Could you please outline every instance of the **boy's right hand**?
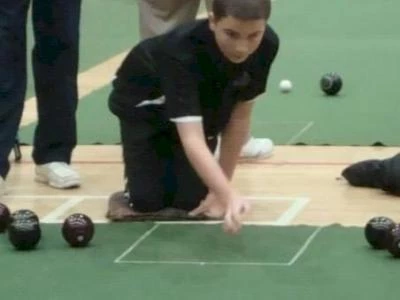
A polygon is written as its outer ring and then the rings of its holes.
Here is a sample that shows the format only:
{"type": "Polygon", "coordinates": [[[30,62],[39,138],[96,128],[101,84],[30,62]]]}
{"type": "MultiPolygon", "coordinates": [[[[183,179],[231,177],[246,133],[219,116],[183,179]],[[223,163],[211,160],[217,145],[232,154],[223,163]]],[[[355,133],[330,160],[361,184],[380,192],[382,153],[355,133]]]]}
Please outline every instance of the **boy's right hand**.
{"type": "Polygon", "coordinates": [[[223,199],[218,199],[213,193],[209,193],[204,201],[203,200],[197,208],[189,213],[194,216],[201,214],[214,218],[224,218],[224,230],[229,233],[237,233],[240,229],[242,225],[242,219],[243,215],[249,211],[250,205],[247,200],[246,200],[241,197],[236,193],[232,193],[230,196],[223,199]]]}
{"type": "Polygon", "coordinates": [[[242,226],[243,218],[244,214],[245,214],[250,210],[250,206],[249,202],[238,194],[234,194],[227,203],[226,211],[224,217],[224,230],[229,233],[233,234],[239,232],[242,226]]]}

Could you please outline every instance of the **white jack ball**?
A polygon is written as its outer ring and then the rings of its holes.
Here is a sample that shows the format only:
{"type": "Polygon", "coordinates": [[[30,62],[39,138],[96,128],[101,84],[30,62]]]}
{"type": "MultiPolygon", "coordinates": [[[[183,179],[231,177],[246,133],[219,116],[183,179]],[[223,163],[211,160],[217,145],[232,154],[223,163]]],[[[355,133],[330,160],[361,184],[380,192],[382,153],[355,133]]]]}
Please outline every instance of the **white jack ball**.
{"type": "Polygon", "coordinates": [[[290,92],[293,88],[293,85],[291,81],[286,79],[285,80],[281,80],[280,84],[279,85],[280,90],[282,93],[286,93],[290,92]]]}

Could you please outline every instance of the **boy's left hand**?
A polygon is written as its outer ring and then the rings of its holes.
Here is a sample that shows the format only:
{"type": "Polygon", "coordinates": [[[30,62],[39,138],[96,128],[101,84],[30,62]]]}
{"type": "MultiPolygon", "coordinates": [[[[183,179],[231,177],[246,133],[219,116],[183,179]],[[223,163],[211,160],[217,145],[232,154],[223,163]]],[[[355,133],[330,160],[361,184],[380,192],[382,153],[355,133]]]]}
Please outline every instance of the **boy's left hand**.
{"type": "Polygon", "coordinates": [[[201,202],[199,206],[188,214],[192,216],[196,216],[202,214],[208,217],[218,219],[224,219],[224,231],[231,233],[237,233],[240,229],[242,221],[242,216],[248,212],[250,208],[248,201],[239,197],[232,202],[229,203],[227,208],[221,201],[219,201],[213,193],[209,193],[205,199],[201,202]]]}
{"type": "Polygon", "coordinates": [[[226,211],[226,209],[223,204],[219,201],[218,201],[216,197],[213,193],[209,193],[205,199],[201,202],[199,206],[190,212],[189,215],[194,216],[196,216],[202,214],[210,218],[217,219],[223,219],[226,211]]]}

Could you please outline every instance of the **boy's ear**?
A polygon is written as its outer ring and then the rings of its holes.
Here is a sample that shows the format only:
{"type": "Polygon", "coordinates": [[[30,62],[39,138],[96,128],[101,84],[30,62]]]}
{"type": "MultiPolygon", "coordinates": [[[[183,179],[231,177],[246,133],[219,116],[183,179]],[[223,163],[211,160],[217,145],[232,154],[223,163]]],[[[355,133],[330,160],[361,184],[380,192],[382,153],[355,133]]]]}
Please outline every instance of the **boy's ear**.
{"type": "Polygon", "coordinates": [[[212,31],[215,31],[215,26],[216,26],[215,22],[216,23],[214,14],[211,12],[209,12],[208,16],[209,22],[209,26],[212,31]]]}

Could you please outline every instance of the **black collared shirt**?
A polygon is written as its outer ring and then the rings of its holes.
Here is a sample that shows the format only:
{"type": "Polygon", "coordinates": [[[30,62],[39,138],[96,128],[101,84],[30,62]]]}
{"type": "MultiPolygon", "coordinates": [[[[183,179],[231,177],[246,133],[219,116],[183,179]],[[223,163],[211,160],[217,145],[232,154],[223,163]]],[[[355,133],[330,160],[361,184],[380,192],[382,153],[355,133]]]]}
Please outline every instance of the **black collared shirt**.
{"type": "Polygon", "coordinates": [[[237,102],[251,100],[265,92],[270,68],[276,56],[279,46],[279,40],[277,35],[271,27],[267,26],[265,34],[259,47],[244,63],[236,64],[229,61],[222,53],[217,46],[214,35],[210,28],[207,20],[200,20],[180,26],[165,34],[143,41],[130,52],[117,72],[117,76],[113,83],[115,93],[123,96],[126,101],[118,104],[121,109],[145,109],[147,105],[159,105],[163,111],[163,116],[172,121],[197,118],[203,120],[203,126],[207,135],[214,135],[220,133],[228,122],[233,109],[237,102]]]}

